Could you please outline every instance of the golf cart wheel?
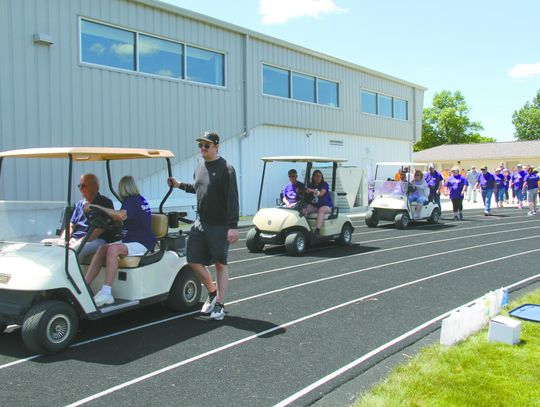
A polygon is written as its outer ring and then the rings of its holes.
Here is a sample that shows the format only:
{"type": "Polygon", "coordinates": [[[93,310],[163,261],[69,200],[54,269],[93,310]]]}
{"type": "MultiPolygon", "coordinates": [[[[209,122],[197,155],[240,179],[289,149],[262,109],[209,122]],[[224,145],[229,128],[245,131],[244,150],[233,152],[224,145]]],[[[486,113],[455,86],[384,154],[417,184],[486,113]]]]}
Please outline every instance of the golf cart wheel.
{"type": "Polygon", "coordinates": [[[76,336],[78,325],[78,318],[76,313],[72,306],[62,301],[51,300],[37,303],[29,309],[24,319],[21,332],[23,341],[28,348],[36,353],[47,354],[58,352],[64,349],[70,345],[76,336]]]}
{"type": "Polygon", "coordinates": [[[263,249],[265,244],[260,241],[260,232],[255,228],[251,228],[248,232],[246,236],[246,245],[249,251],[252,252],[261,252],[263,249]]]}
{"type": "Polygon", "coordinates": [[[377,215],[374,211],[370,210],[366,213],[365,222],[367,226],[372,228],[377,227],[378,223],[379,220],[377,215]]]}
{"type": "Polygon", "coordinates": [[[401,229],[406,229],[410,223],[410,219],[407,213],[403,212],[396,215],[394,220],[396,228],[401,229]]]}
{"type": "Polygon", "coordinates": [[[290,232],[286,237],[285,242],[285,246],[286,252],[290,255],[296,256],[302,254],[305,250],[307,244],[306,239],[304,235],[301,231],[290,232]]]}
{"type": "Polygon", "coordinates": [[[8,325],[6,322],[4,322],[0,321],[0,334],[4,332],[8,325]]]}
{"type": "Polygon", "coordinates": [[[184,311],[192,309],[198,305],[201,295],[201,284],[199,280],[192,269],[186,268],[179,272],[170,290],[166,303],[169,308],[175,311],[184,311]]]}
{"type": "Polygon", "coordinates": [[[339,245],[347,245],[351,244],[352,240],[352,236],[353,230],[351,224],[347,223],[343,225],[340,236],[336,241],[339,245]]]}
{"type": "Polygon", "coordinates": [[[433,224],[435,224],[439,222],[441,215],[440,209],[438,208],[434,208],[429,218],[428,219],[428,223],[433,224]]]}

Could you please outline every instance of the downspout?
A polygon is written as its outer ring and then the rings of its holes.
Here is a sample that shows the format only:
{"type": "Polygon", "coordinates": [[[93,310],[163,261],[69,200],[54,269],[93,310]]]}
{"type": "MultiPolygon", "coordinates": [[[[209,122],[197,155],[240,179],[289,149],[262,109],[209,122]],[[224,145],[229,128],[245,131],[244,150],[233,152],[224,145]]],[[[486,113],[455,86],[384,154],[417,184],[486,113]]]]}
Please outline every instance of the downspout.
{"type": "Polygon", "coordinates": [[[417,125],[416,108],[416,88],[413,88],[413,98],[412,102],[413,108],[412,107],[413,113],[413,142],[411,146],[411,150],[409,152],[410,156],[409,157],[409,161],[411,162],[413,161],[412,156],[413,146],[416,141],[417,130],[418,124],[417,125]]]}
{"type": "Polygon", "coordinates": [[[243,173],[243,168],[242,139],[249,137],[248,100],[249,95],[248,88],[248,57],[249,41],[250,39],[248,34],[244,34],[243,43],[243,131],[238,140],[239,173],[239,184],[241,187],[240,212],[241,215],[247,215],[244,213],[245,203],[244,201],[246,196],[243,180],[244,180],[243,173]]]}

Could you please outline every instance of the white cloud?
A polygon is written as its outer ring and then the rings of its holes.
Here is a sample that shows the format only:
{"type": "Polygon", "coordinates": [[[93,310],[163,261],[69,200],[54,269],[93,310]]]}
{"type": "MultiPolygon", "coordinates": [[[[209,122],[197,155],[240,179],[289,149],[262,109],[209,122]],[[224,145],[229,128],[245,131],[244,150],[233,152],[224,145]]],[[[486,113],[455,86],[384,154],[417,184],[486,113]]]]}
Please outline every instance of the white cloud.
{"type": "Polygon", "coordinates": [[[540,76],[540,62],[535,63],[527,64],[518,64],[512,67],[508,73],[510,77],[519,78],[524,78],[536,76],[540,76]]]}
{"type": "Polygon", "coordinates": [[[99,43],[94,43],[89,49],[89,51],[93,52],[99,55],[102,55],[106,48],[102,45],[99,43]]]}
{"type": "Polygon", "coordinates": [[[260,0],[260,6],[259,11],[263,17],[262,22],[265,24],[279,24],[284,23],[291,19],[304,16],[317,17],[321,14],[347,12],[347,9],[339,8],[334,2],[334,0],[260,0]]]}
{"type": "Polygon", "coordinates": [[[120,56],[132,56],[134,51],[133,46],[133,44],[122,44],[116,43],[111,45],[110,50],[112,52],[120,56]]]}

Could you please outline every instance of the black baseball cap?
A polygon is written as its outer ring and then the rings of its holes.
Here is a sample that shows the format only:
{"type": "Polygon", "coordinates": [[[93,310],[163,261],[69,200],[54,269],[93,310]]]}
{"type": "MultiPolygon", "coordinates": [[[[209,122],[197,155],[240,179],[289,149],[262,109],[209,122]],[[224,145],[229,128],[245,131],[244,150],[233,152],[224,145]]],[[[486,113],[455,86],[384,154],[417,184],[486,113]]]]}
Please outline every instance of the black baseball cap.
{"type": "Polygon", "coordinates": [[[207,142],[217,144],[215,145],[219,144],[219,135],[216,133],[207,131],[200,137],[195,140],[198,142],[207,142]]]}

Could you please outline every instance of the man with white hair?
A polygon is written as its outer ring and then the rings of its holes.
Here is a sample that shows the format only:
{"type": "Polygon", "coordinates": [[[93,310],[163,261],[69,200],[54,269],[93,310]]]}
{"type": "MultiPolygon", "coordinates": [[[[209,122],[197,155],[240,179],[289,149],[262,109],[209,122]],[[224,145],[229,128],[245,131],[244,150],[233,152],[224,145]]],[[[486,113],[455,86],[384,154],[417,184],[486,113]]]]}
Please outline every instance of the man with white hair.
{"type": "Polygon", "coordinates": [[[471,187],[467,189],[467,201],[470,202],[472,197],[474,203],[478,202],[477,201],[477,191],[474,187],[478,181],[480,174],[476,169],[477,168],[473,165],[466,175],[466,179],[468,183],[471,187]]]}

